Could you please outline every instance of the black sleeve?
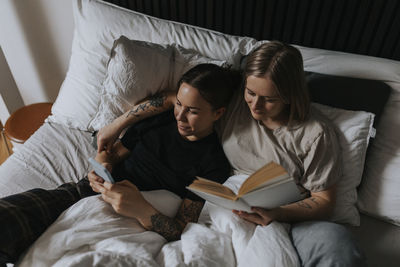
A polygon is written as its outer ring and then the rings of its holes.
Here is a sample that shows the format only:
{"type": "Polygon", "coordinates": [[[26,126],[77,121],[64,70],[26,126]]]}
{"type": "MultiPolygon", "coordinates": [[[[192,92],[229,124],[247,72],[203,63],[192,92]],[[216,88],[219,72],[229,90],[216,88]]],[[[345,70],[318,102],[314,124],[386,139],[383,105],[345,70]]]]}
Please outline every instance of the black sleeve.
{"type": "MultiPolygon", "coordinates": [[[[217,156],[213,157],[207,157],[202,163],[202,171],[198,176],[223,184],[231,175],[231,168],[230,164],[225,155],[226,154],[217,153],[217,156]]],[[[203,201],[205,200],[188,190],[186,197],[194,201],[203,201]]]]}
{"type": "Polygon", "coordinates": [[[207,162],[203,173],[201,176],[205,178],[219,183],[222,184],[230,177],[231,173],[231,167],[228,161],[225,157],[221,158],[215,159],[211,162],[207,162]]]}
{"type": "Polygon", "coordinates": [[[183,197],[189,199],[191,199],[189,200],[200,202],[205,202],[205,200],[192,192],[188,190],[187,191],[186,196],[183,197]]]}
{"type": "Polygon", "coordinates": [[[121,139],[121,144],[129,150],[133,150],[135,146],[141,135],[142,135],[152,128],[161,126],[168,123],[174,119],[173,111],[169,110],[149,118],[147,118],[135,124],[128,128],[128,129],[124,135],[121,139]]]}
{"type": "Polygon", "coordinates": [[[123,146],[129,150],[132,151],[139,138],[138,132],[135,126],[130,126],[124,135],[120,140],[123,146]]]}

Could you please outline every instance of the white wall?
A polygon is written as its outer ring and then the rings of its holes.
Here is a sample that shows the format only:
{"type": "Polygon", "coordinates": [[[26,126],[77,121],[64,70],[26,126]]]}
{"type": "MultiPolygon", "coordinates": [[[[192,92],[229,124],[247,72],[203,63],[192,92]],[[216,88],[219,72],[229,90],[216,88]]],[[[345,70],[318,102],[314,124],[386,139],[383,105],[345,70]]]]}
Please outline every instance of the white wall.
{"type": "MultiPolygon", "coordinates": [[[[0,44],[6,60],[2,62],[0,57],[0,68],[5,69],[9,67],[23,102],[26,105],[37,102],[45,102],[49,101],[54,102],[58,93],[60,86],[64,78],[68,67],[71,50],[73,33],[73,24],[72,5],[71,0],[0,0],[0,44]],[[7,62],[9,66],[4,66],[7,62]]],[[[8,107],[8,102],[12,102],[11,106],[22,105],[18,101],[14,103],[12,99],[2,96],[8,107]]],[[[0,76],[0,84],[3,84],[5,80],[10,80],[10,77],[0,76]]],[[[16,90],[11,86],[10,90],[16,90]]]]}

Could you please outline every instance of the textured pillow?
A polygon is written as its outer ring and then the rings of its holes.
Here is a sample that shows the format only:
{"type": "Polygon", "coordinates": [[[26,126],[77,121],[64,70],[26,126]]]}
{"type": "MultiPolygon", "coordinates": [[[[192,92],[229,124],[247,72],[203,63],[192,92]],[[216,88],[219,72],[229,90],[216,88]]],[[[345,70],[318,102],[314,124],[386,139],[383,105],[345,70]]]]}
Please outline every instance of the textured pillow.
{"type": "Polygon", "coordinates": [[[97,0],[73,0],[73,8],[75,28],[70,62],[68,71],[57,98],[52,108],[52,114],[47,121],[63,124],[69,127],[84,130],[93,130],[89,125],[95,114],[100,103],[101,88],[106,75],[107,63],[114,40],[124,35],[131,39],[146,41],[161,44],[170,44],[175,43],[189,49],[194,49],[204,56],[226,61],[234,66],[238,66],[241,57],[249,44],[255,43],[255,39],[243,37],[236,37],[188,25],[163,20],[125,9],[97,0]]]}
{"type": "Polygon", "coordinates": [[[90,125],[94,130],[98,130],[104,126],[110,123],[116,118],[132,107],[138,102],[149,95],[153,95],[164,90],[175,90],[178,82],[182,74],[197,64],[206,63],[210,63],[221,65],[225,63],[224,61],[214,60],[202,56],[195,51],[191,51],[183,48],[177,45],[161,45],[142,41],[130,40],[126,36],[122,36],[115,41],[108,64],[107,74],[102,89],[100,105],[93,120],[90,125]]]}
{"type": "Polygon", "coordinates": [[[100,100],[100,104],[93,120],[89,126],[95,130],[98,130],[112,121],[146,96],[154,94],[164,89],[168,89],[170,85],[170,78],[171,67],[173,63],[173,50],[171,46],[167,45],[161,45],[139,41],[132,41],[124,36],[122,36],[114,42],[107,68],[107,74],[103,84],[100,100]]]}
{"type": "Polygon", "coordinates": [[[370,137],[373,132],[374,114],[363,111],[354,111],[339,109],[324,105],[313,103],[312,105],[328,118],[329,118],[336,127],[338,137],[342,152],[342,161],[343,163],[342,176],[337,185],[337,194],[336,205],[331,220],[336,222],[347,223],[353,225],[360,225],[360,220],[359,213],[356,207],[357,195],[357,188],[361,180],[363,172],[366,153],[370,137]]]}

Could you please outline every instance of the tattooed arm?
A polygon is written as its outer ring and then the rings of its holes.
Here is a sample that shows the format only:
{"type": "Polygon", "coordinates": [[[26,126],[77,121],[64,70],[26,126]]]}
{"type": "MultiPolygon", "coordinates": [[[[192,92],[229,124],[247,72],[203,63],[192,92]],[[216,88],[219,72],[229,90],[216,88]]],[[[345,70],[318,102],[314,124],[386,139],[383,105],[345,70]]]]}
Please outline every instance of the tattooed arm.
{"type": "Polygon", "coordinates": [[[326,190],[318,192],[312,192],[310,197],[303,200],[273,209],[267,210],[260,208],[251,208],[254,213],[250,213],[239,211],[235,211],[233,212],[244,219],[257,224],[263,225],[267,225],[274,220],[284,222],[295,222],[313,220],[323,220],[329,218],[329,217],[333,210],[335,202],[336,190],[336,186],[333,186],[326,190]]]}
{"type": "Polygon", "coordinates": [[[175,218],[171,218],[162,214],[157,211],[148,218],[142,222],[142,223],[146,229],[159,233],[161,235],[169,241],[179,240],[181,236],[182,232],[186,225],[190,222],[197,222],[199,216],[202,208],[205,202],[193,201],[189,199],[184,199],[179,209],[175,218]]]}
{"type": "Polygon", "coordinates": [[[93,183],[92,187],[95,192],[101,192],[103,200],[110,204],[117,213],[124,216],[135,218],[148,230],[157,232],[169,241],[177,240],[180,239],[181,234],[187,223],[192,222],[197,222],[199,215],[204,204],[203,202],[193,201],[189,199],[184,199],[174,219],[162,214],[157,210],[148,202],[144,198],[136,186],[127,180],[123,180],[114,184],[106,183],[102,184],[98,183],[93,183]]]}
{"type": "Polygon", "coordinates": [[[131,109],[117,118],[111,123],[100,129],[97,135],[97,145],[99,153],[104,150],[111,153],[112,148],[114,143],[126,127],[146,118],[160,113],[172,108],[176,100],[176,93],[171,91],[167,91],[150,97],[145,99],[136,105],[131,109]]]}

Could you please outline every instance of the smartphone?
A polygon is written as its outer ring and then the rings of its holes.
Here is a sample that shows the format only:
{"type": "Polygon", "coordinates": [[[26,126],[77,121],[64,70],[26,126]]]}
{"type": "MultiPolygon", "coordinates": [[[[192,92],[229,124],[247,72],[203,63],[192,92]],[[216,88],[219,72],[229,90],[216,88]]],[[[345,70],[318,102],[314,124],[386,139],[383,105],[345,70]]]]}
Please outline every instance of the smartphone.
{"type": "Polygon", "coordinates": [[[94,159],[92,158],[88,158],[89,161],[92,166],[95,173],[106,181],[110,183],[114,184],[115,182],[110,172],[102,165],[94,159]]]}

